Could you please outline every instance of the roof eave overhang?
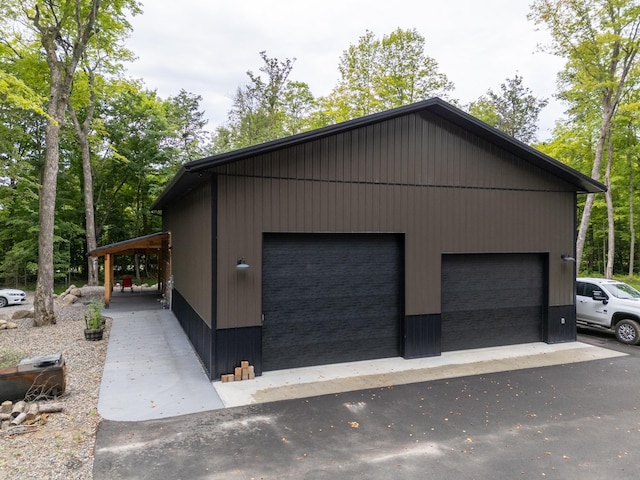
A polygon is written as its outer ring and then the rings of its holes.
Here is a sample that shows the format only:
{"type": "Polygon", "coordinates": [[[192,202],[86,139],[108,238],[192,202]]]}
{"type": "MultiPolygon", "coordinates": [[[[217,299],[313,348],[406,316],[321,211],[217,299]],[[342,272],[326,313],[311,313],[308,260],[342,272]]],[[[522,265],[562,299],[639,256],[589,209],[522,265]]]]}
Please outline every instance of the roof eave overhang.
{"type": "Polygon", "coordinates": [[[108,254],[116,255],[128,255],[162,249],[168,242],[170,235],[168,232],[160,232],[144,236],[138,237],[100,247],[87,252],[87,256],[96,257],[104,256],[108,254]]]}

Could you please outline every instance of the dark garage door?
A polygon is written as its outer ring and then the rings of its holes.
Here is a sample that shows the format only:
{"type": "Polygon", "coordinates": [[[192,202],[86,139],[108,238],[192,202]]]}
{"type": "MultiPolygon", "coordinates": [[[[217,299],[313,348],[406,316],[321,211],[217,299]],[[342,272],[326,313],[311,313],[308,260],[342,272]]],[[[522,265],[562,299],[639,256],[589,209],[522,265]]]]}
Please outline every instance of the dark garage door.
{"type": "Polygon", "coordinates": [[[475,255],[444,255],[442,261],[442,351],[448,351],[542,341],[542,323],[546,305],[545,256],[538,254],[479,254],[475,255]]]}
{"type": "Polygon", "coordinates": [[[263,296],[262,361],[264,370],[269,370],[398,356],[400,352],[400,330],[402,310],[402,238],[394,235],[288,234],[265,234],[263,248],[263,296]]]}

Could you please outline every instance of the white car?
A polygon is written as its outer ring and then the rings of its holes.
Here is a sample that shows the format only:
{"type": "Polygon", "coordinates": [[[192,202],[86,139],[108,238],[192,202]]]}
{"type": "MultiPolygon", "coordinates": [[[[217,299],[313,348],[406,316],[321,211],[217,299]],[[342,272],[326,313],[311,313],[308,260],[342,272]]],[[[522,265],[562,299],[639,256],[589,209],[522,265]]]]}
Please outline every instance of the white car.
{"type": "Polygon", "coordinates": [[[16,289],[4,288],[0,288],[0,307],[4,307],[10,305],[15,305],[22,304],[26,302],[26,295],[24,291],[16,289]]]}
{"type": "Polygon", "coordinates": [[[636,345],[640,344],[640,292],[629,285],[620,281],[597,278],[577,278],[576,285],[576,321],[579,326],[602,329],[613,332],[621,343],[636,345]]]}

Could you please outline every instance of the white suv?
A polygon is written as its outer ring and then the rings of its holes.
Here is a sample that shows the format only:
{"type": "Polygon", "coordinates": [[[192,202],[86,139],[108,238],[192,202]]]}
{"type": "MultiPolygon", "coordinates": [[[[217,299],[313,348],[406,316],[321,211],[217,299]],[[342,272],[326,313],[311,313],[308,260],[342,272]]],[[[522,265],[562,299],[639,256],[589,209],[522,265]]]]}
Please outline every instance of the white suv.
{"type": "Polygon", "coordinates": [[[622,343],[636,345],[640,343],[640,292],[627,284],[614,280],[595,278],[578,278],[576,282],[576,321],[578,325],[603,329],[615,332],[616,338],[622,343]]]}

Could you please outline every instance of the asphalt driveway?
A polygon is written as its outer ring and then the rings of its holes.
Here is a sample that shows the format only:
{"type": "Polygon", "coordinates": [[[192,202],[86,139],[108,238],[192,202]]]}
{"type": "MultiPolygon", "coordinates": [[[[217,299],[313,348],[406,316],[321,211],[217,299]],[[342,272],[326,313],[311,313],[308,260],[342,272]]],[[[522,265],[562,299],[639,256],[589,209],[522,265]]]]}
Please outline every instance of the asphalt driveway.
{"type": "MultiPolygon", "coordinates": [[[[159,420],[136,422],[103,421],[99,427],[95,450],[94,479],[333,479],[510,479],[519,478],[590,479],[637,479],[640,464],[640,390],[638,383],[640,348],[611,343],[629,356],[435,381],[218,410],[159,420]]],[[[608,347],[608,337],[580,337],[584,341],[608,347]]]]}

